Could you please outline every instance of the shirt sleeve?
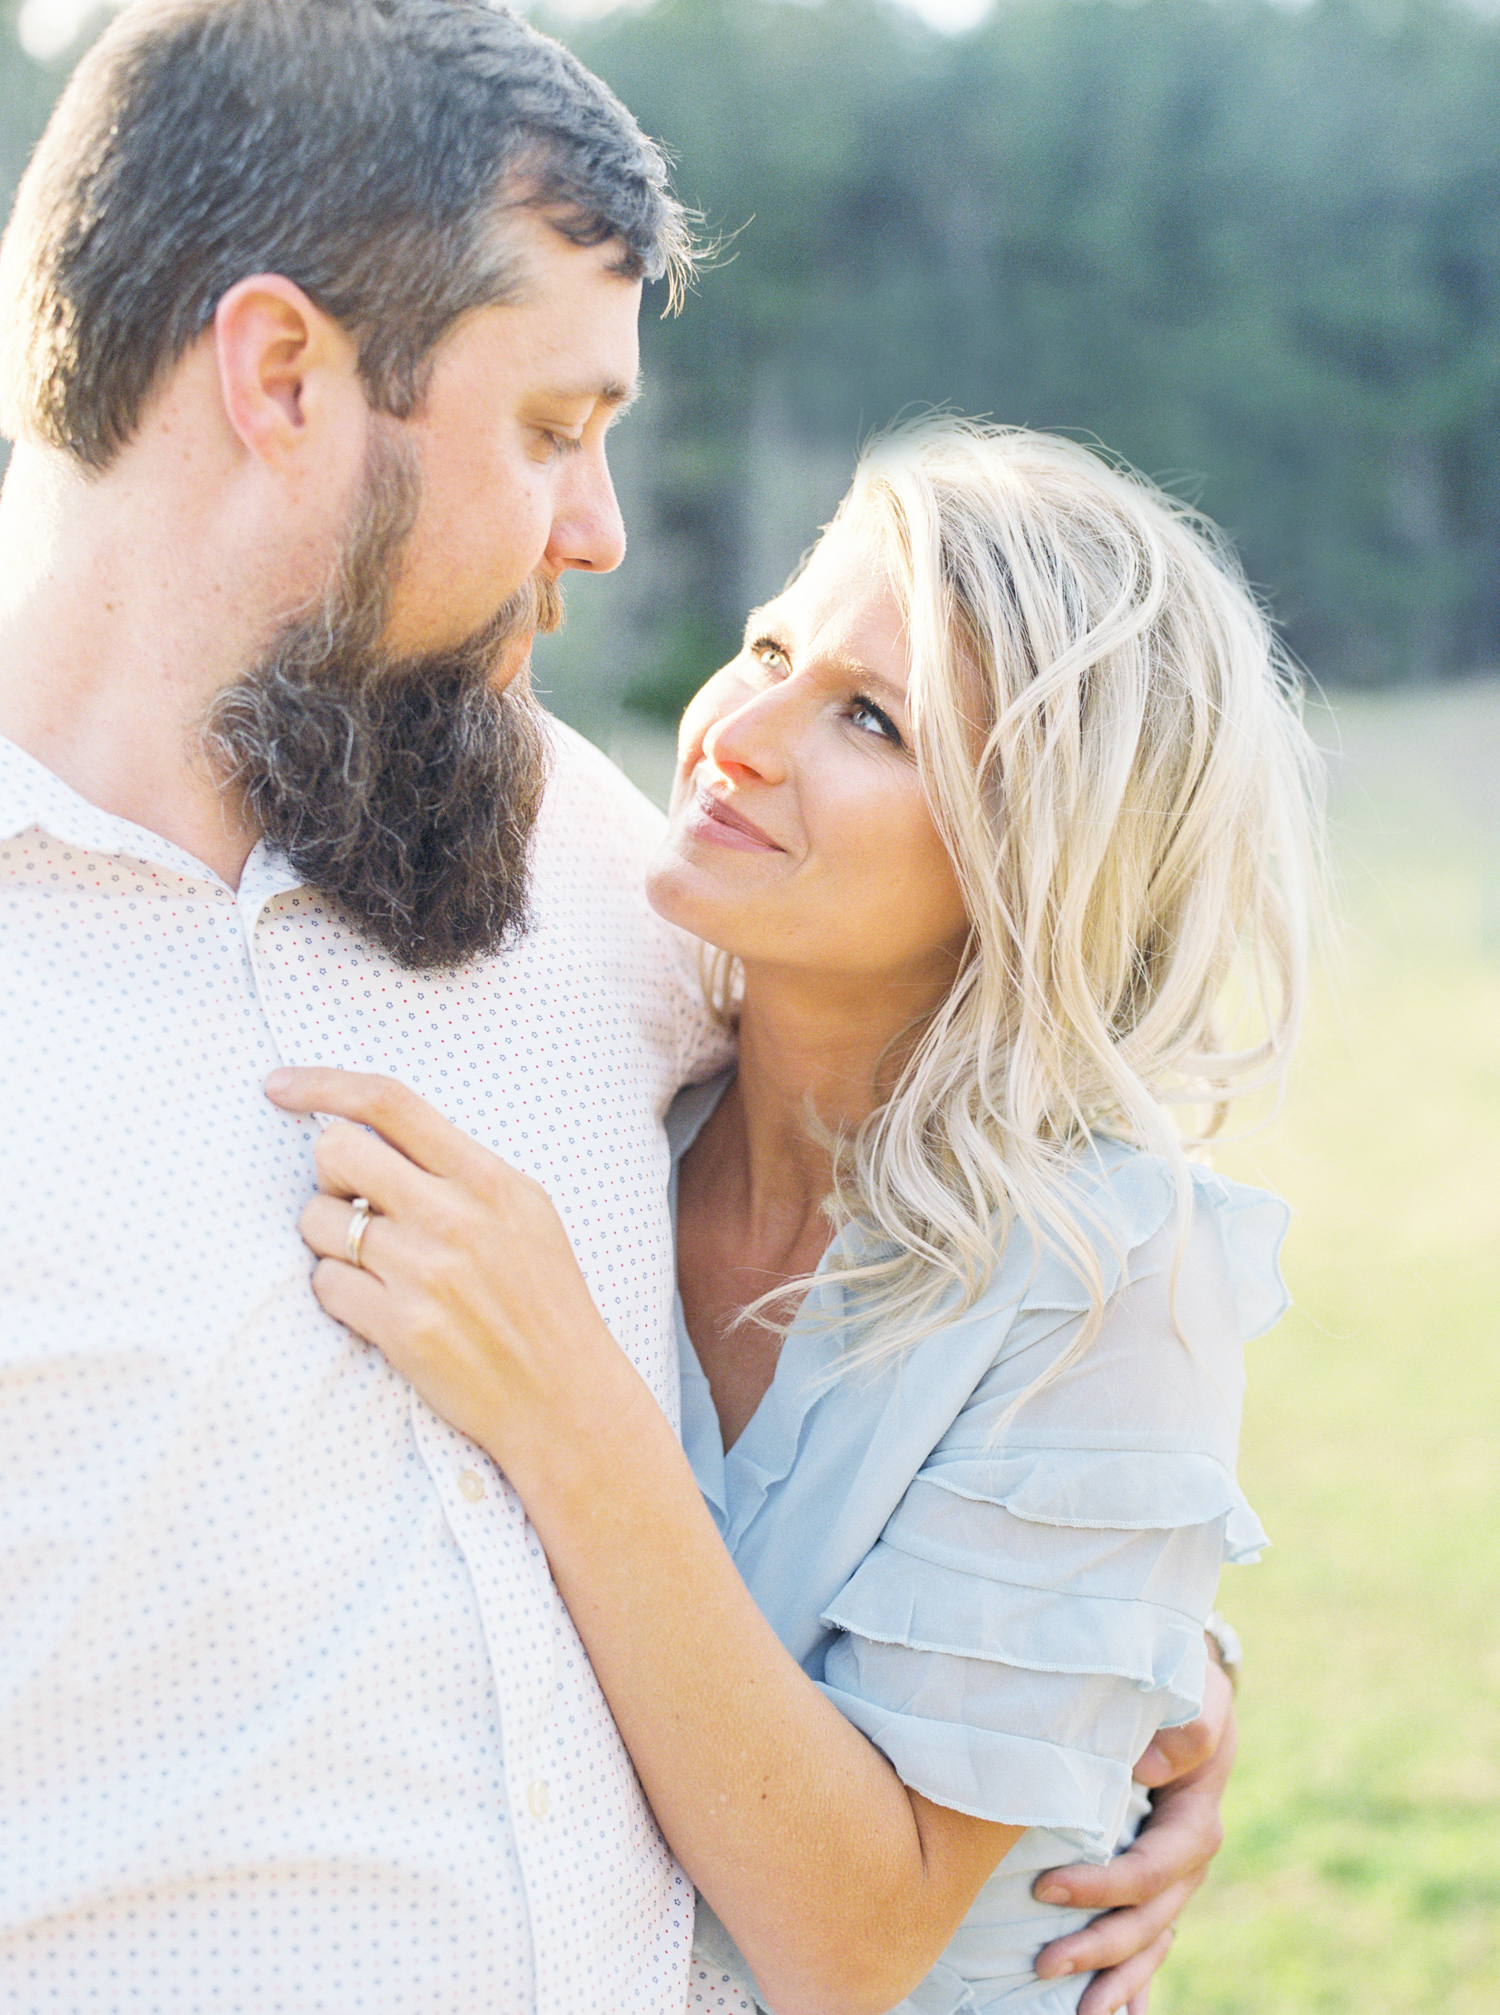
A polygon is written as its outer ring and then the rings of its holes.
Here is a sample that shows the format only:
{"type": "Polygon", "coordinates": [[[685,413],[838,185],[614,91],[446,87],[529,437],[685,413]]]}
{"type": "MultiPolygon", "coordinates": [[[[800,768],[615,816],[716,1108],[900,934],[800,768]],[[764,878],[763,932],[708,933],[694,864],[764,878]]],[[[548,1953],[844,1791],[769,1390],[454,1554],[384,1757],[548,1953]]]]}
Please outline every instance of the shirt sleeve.
{"type": "Polygon", "coordinates": [[[1244,1341],[1286,1305],[1275,1261],[1286,1213],[1276,1200],[1195,1172],[1191,1220],[1181,1249],[1175,1212],[1137,1245],[1124,1241],[1125,1265],[1099,1331],[1074,1363],[1055,1370],[1079,1334],[1078,1312],[1022,1305],[989,1374],[912,1482],[877,1542],[822,1615],[839,1632],[824,1661],[823,1690],[886,1755],[904,1782],[938,1803],[995,1821],[1060,1831],[1075,1840],[1080,1858],[1104,1860],[1123,1834],[1133,1764],[1158,1728],[1191,1720],[1201,1705],[1206,1656],[1202,1626],[1212,1607],[1222,1561],[1255,1559],[1265,1537],[1234,1479],[1244,1341]],[[1030,1397],[1039,1373],[1056,1374],[1030,1397]]]}

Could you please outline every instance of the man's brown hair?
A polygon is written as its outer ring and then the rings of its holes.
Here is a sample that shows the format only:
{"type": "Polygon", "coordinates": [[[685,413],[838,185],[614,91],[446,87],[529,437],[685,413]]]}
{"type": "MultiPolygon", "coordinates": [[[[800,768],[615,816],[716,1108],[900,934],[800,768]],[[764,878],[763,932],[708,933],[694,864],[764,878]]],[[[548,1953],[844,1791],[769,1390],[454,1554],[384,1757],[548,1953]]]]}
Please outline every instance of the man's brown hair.
{"type": "Polygon", "coordinates": [[[557,43],[484,0],[136,0],[78,65],[23,180],[0,258],[0,424],[104,469],[133,434],[152,388],[210,323],[221,295],[246,275],[272,271],[292,280],[358,340],[360,372],[376,406],[404,418],[419,405],[432,346],[466,310],[515,298],[520,276],[499,227],[503,201],[532,205],[575,244],[619,244],[622,276],[669,279],[675,300],[692,268],[691,238],[659,151],[606,86],[557,43]]]}

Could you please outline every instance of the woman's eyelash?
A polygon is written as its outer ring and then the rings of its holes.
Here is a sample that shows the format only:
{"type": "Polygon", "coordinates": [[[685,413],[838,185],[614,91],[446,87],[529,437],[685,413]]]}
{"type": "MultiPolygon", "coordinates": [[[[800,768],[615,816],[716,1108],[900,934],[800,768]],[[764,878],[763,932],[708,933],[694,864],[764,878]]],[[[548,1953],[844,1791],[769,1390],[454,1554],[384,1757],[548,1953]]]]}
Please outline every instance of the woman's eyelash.
{"type": "Polygon", "coordinates": [[[880,706],[863,694],[855,693],[851,698],[851,710],[855,713],[866,713],[879,724],[881,734],[899,749],[905,746],[899,730],[889,714],[880,706]]]}
{"type": "MultiPolygon", "coordinates": [[[[876,723],[881,736],[897,749],[905,751],[906,745],[900,731],[887,711],[863,693],[853,692],[849,699],[850,716],[866,714],[876,723]]],[[[748,653],[759,661],[774,661],[789,668],[790,662],[786,647],[773,636],[761,635],[753,638],[748,645],[748,653]]]]}

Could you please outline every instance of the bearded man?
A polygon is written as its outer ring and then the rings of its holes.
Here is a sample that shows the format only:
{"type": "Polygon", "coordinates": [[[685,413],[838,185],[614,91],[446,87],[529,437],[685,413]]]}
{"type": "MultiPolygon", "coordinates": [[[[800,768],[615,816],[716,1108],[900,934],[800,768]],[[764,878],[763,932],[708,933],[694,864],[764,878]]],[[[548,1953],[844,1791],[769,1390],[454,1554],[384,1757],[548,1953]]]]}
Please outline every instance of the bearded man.
{"type": "MultiPolygon", "coordinates": [[[[536,711],[525,676],[533,634],[556,624],[560,575],[615,567],[625,546],[604,440],[634,388],[642,280],[685,281],[691,248],[659,154],[609,92],[554,43],[477,0],[139,0],[82,62],[27,173],[0,259],[4,424],[16,443],[0,503],[0,934],[4,947],[0,1313],[0,2006],[30,2010],[678,2011],[683,2005],[693,1896],[659,1837],[543,1556],[504,1477],[315,1304],[296,1218],[315,1187],[312,1129],[269,1106],[261,1085],[279,1063],[343,1065],[396,1075],[549,1188],[612,1329],[670,1414],[676,1406],[663,1112],[676,1088],[721,1060],[687,957],[640,893],[658,821],[601,757],[536,711]]],[[[1080,1967],[1153,1952],[1201,1858],[1202,1820],[1134,1858],[1135,1894],[1166,1897],[1068,1943],[1080,1967]]],[[[1091,1870],[1077,1900],[1131,1901],[1130,1885],[1091,1870]]]]}
{"type": "Polygon", "coordinates": [[[642,277],[684,277],[688,242],[658,154],[611,95],[553,42],[469,0],[152,0],[119,20],[79,68],[27,175],[0,261],[12,460],[0,509],[0,879],[6,947],[4,1265],[0,1280],[0,1595],[3,1689],[0,2005],[31,2008],[680,2009],[693,1899],[654,1827],[569,1619],[504,1479],[314,1305],[294,1220],[314,1181],[310,1134],[269,1107],[259,1087],[278,1061],[361,1062],[405,1077],[554,1188],[618,1333],[669,1410],[675,1403],[661,1110],[715,1044],[681,954],[639,893],[655,820],[600,756],[540,719],[524,678],[533,632],[556,623],[561,572],[613,568],[624,550],[604,436],[634,386],[642,277]]]}

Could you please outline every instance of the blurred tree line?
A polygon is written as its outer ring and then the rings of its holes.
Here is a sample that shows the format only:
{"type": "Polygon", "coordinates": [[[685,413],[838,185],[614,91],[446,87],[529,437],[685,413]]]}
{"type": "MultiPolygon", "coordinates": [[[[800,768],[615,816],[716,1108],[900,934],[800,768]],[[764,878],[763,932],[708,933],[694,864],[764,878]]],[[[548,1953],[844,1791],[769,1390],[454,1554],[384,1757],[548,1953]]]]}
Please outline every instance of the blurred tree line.
{"type": "MultiPolygon", "coordinates": [[[[616,465],[634,547],[623,572],[575,597],[571,627],[549,661],[565,712],[599,721],[624,688],[636,704],[668,713],[734,645],[747,603],[771,593],[842,491],[859,439],[910,406],[932,403],[1099,439],[1226,525],[1300,655],[1322,680],[1371,684],[1448,677],[1500,659],[1500,22],[1439,0],[1318,0],[1300,8],[1243,0],[1004,0],[979,30],[949,39],[880,0],[660,0],[589,22],[539,17],[606,78],[676,158],[678,187],[726,247],[679,319],[646,318],[647,399],[620,432],[616,465]]],[[[8,194],[74,53],[41,67],[8,34],[0,39],[0,172],[8,194]]]]}
{"type": "Polygon", "coordinates": [[[874,0],[659,0],[652,9],[559,30],[677,156],[680,191],[731,244],[681,316],[644,331],[653,398],[621,434],[635,530],[648,558],[621,574],[611,646],[632,656],[634,701],[668,711],[735,642],[748,600],[768,594],[842,490],[859,437],[918,402],[1097,437],[1227,526],[1298,652],[1321,679],[1369,684],[1450,676],[1500,658],[1500,24],[1431,0],[1325,0],[1296,10],[1245,0],[1006,0],[978,31],[950,40],[874,0]]]}

